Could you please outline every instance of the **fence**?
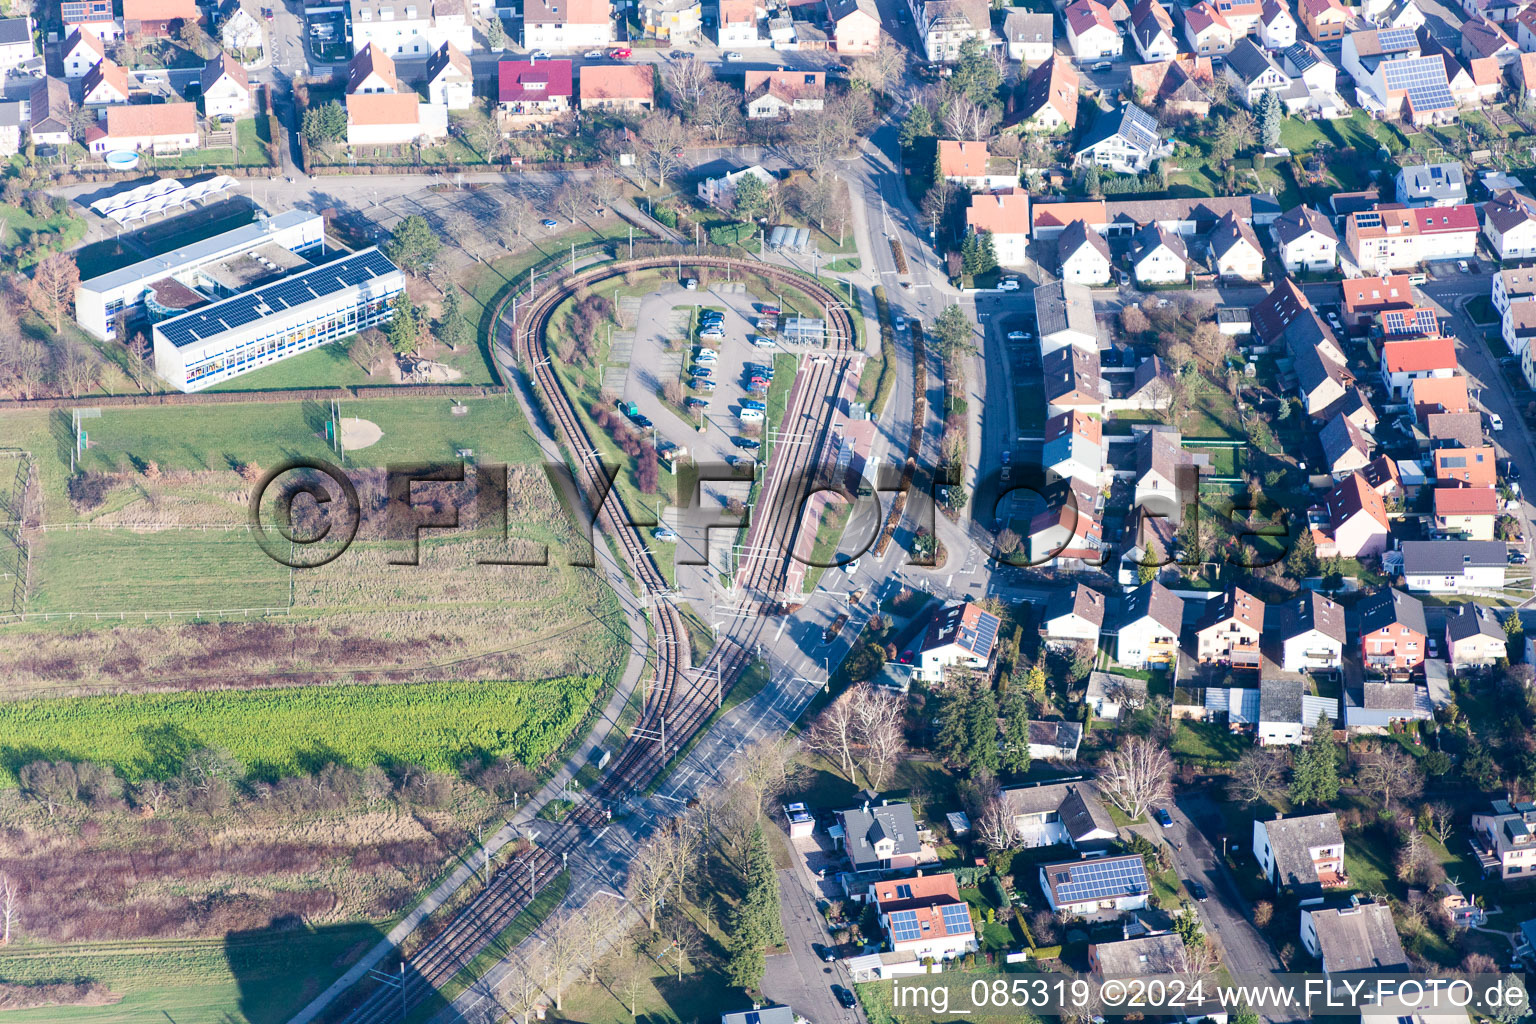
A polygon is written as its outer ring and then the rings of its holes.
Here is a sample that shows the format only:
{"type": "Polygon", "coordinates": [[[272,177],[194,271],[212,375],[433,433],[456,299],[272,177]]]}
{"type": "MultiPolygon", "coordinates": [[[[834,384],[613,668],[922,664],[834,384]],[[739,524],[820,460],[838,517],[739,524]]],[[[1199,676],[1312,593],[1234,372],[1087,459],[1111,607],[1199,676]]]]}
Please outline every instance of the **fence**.
{"type": "Polygon", "coordinates": [[[0,400],[0,410],[73,408],[85,402],[98,407],[125,408],[179,405],[266,404],[282,402],[437,397],[490,397],[504,394],[505,387],[478,384],[374,385],[361,384],[334,388],[190,393],[172,392],[159,394],[69,397],[0,400]]]}
{"type": "Polygon", "coordinates": [[[201,619],[226,619],[238,616],[244,618],[292,615],[291,608],[267,608],[198,609],[188,610],[154,611],[125,610],[89,612],[22,612],[0,613],[0,624],[22,622],[81,621],[139,621],[150,622],[158,620],[172,621],[178,617],[184,617],[190,620],[201,619]]]}

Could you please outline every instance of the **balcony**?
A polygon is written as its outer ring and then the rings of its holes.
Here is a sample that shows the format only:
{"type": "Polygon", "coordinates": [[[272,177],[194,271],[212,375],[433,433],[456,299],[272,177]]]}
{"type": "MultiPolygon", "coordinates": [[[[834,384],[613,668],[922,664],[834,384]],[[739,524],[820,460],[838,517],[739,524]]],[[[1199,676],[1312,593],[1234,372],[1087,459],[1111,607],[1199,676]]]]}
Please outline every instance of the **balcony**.
{"type": "Polygon", "coordinates": [[[1502,862],[1497,852],[1485,834],[1475,832],[1469,837],[1468,844],[1477,861],[1485,876],[1491,872],[1501,872],[1502,862]]]}

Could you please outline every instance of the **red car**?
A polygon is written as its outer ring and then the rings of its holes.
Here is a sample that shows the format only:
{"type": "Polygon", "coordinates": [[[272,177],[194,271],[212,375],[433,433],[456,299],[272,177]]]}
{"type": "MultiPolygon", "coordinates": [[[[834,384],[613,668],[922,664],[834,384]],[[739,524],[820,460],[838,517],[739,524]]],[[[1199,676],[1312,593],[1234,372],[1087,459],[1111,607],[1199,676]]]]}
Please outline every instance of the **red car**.
{"type": "Polygon", "coordinates": [[[769,383],[766,379],[760,376],[755,376],[750,379],[751,388],[764,388],[768,387],[769,383]]]}
{"type": "Polygon", "coordinates": [[[609,57],[613,59],[617,59],[621,60],[630,58],[632,54],[631,49],[625,48],[610,50],[609,57]]]}
{"type": "Polygon", "coordinates": [[[781,311],[777,307],[765,306],[760,311],[761,315],[771,317],[776,317],[781,315],[781,311]]]}

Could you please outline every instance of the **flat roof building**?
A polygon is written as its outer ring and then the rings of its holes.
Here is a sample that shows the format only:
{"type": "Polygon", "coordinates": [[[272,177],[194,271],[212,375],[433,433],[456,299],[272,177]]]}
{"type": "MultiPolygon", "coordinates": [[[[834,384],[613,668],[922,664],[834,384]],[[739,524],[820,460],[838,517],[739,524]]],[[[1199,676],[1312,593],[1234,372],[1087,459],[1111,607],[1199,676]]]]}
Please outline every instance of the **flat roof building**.
{"type": "Polygon", "coordinates": [[[389,302],[404,289],[404,274],[376,248],[371,248],[157,323],[152,332],[156,373],[181,391],[193,392],[387,321],[393,313],[389,302]]]}
{"type": "Polygon", "coordinates": [[[151,258],[128,265],[81,283],[75,291],[75,319],[85,331],[101,341],[114,337],[117,313],[131,311],[144,304],[153,283],[172,277],[196,288],[190,277],[204,267],[273,245],[294,254],[324,245],[324,221],[319,215],[293,209],[151,258]]]}

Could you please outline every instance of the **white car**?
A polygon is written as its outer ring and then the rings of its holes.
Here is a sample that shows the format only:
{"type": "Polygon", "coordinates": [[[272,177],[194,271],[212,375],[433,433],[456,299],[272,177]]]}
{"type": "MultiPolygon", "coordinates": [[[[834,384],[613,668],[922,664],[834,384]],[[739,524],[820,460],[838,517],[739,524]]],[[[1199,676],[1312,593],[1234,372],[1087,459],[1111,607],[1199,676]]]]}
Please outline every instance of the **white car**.
{"type": "Polygon", "coordinates": [[[901,331],[906,329],[907,323],[905,317],[899,316],[895,318],[894,325],[894,329],[897,331],[901,331]]]}
{"type": "Polygon", "coordinates": [[[1026,340],[1028,336],[1026,332],[1018,331],[1012,331],[1007,336],[1007,340],[1012,341],[1022,341],[1026,340]]]}
{"type": "Polygon", "coordinates": [[[860,559],[854,559],[840,566],[845,574],[853,574],[859,567],[860,563],[860,559]]]}
{"type": "Polygon", "coordinates": [[[707,348],[701,348],[695,358],[696,361],[702,363],[712,363],[717,361],[718,355],[714,350],[707,348]]]}
{"type": "Polygon", "coordinates": [[[588,50],[583,55],[583,59],[597,59],[603,57],[603,50],[588,50]]]}
{"type": "Polygon", "coordinates": [[[551,55],[548,51],[542,50],[535,50],[529,56],[534,59],[551,59],[551,55]]]}
{"type": "Polygon", "coordinates": [[[1495,413],[1489,412],[1488,416],[1491,429],[1496,432],[1503,430],[1503,422],[1501,416],[1495,413]]]}
{"type": "Polygon", "coordinates": [[[1457,260],[1457,268],[1460,273],[1469,273],[1469,266],[1467,260],[1457,260]]]}
{"type": "Polygon", "coordinates": [[[1001,282],[998,286],[998,290],[1005,291],[1016,291],[1020,289],[1020,284],[1018,280],[1014,278],[1009,278],[1001,282]]]}
{"type": "Polygon", "coordinates": [[[733,51],[725,54],[724,59],[730,62],[736,62],[744,60],[742,53],[733,51]]]}

